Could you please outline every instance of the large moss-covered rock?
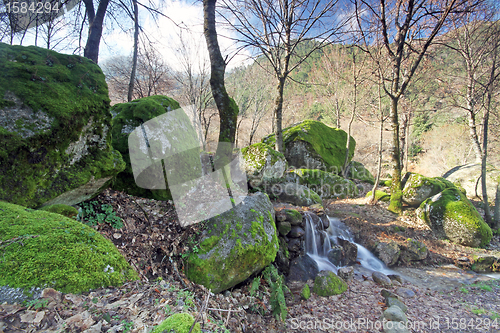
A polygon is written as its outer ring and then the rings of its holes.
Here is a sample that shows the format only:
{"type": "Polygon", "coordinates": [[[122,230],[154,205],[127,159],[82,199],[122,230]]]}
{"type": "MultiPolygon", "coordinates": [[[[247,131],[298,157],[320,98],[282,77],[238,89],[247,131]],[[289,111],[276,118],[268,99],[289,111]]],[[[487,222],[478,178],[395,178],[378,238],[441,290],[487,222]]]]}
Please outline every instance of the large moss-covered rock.
{"type": "Polygon", "coordinates": [[[252,187],[257,187],[264,183],[279,179],[283,177],[283,175],[287,168],[287,162],[283,154],[276,151],[270,146],[264,143],[257,143],[244,148],[241,150],[244,163],[244,167],[248,181],[252,187]]]}
{"type": "MultiPolygon", "coordinates": [[[[312,120],[306,120],[296,125],[283,129],[284,154],[290,166],[294,168],[319,169],[325,170],[335,174],[339,174],[344,164],[347,142],[347,133],[340,129],[330,127],[320,122],[312,120]]],[[[275,135],[273,134],[264,138],[262,141],[272,146],[275,146],[275,135]]],[[[355,141],[351,136],[350,140],[349,159],[354,155],[355,145],[355,141]]]]}
{"type": "Polygon", "coordinates": [[[320,196],[314,191],[308,188],[307,186],[298,184],[294,182],[286,182],[284,183],[278,183],[266,188],[267,193],[276,197],[282,202],[290,203],[296,206],[309,206],[317,204],[323,205],[322,200],[320,196]]]}
{"type": "Polygon", "coordinates": [[[457,189],[454,185],[446,180],[442,181],[440,177],[432,178],[426,177],[412,172],[406,180],[403,190],[403,200],[409,205],[414,207],[418,207],[423,201],[432,196],[437,194],[447,188],[457,189]]]}
{"type": "MultiPolygon", "coordinates": [[[[453,183],[461,186],[466,192],[467,197],[472,198],[482,198],[481,179],[481,164],[468,164],[466,165],[458,166],[450,170],[443,175],[444,178],[453,183]]],[[[500,170],[491,165],[487,165],[487,175],[486,179],[488,200],[491,203],[495,201],[497,187],[500,186],[500,170]]]]}
{"type": "Polygon", "coordinates": [[[109,128],[111,119],[107,86],[101,69],[90,60],[78,56],[62,54],[36,47],[12,46],[0,43],[0,67],[2,71],[0,78],[0,199],[29,207],[35,207],[45,204],[65,204],[72,205],[97,195],[125,165],[119,153],[111,148],[109,128]]]}
{"type": "MultiPolygon", "coordinates": [[[[173,197],[168,189],[148,189],[137,186],[133,172],[130,158],[129,145],[129,135],[138,127],[150,120],[173,110],[179,109],[180,105],[173,99],[165,96],[157,95],[139,99],[126,103],[115,104],[111,109],[111,112],[114,116],[112,123],[112,146],[121,153],[126,164],[125,170],[118,175],[113,184],[114,189],[120,190],[132,195],[160,200],[169,200],[173,197]]],[[[149,178],[154,172],[148,174],[147,169],[145,173],[149,178]]],[[[158,179],[158,182],[165,183],[164,179],[158,179]]],[[[162,130],[169,132],[173,131],[168,128],[162,130]]],[[[201,162],[197,161],[192,162],[199,162],[201,168],[201,162]]],[[[201,177],[201,169],[199,175],[201,177]]]]}
{"type": "Polygon", "coordinates": [[[24,207],[0,201],[0,240],[2,244],[0,266],[0,286],[8,286],[14,288],[51,287],[65,293],[78,293],[101,287],[117,286],[131,279],[137,279],[137,275],[112,243],[93,229],[73,219],[45,211],[28,209],[24,207]]]}
{"type": "Polygon", "coordinates": [[[476,247],[484,247],[489,243],[492,237],[492,232],[490,228],[484,221],[481,216],[463,193],[456,189],[446,189],[440,193],[424,201],[417,210],[417,214],[418,218],[427,223],[438,237],[449,239],[454,242],[465,246],[476,247]]]}
{"type": "Polygon", "coordinates": [[[360,162],[355,161],[351,161],[351,162],[348,167],[348,177],[352,179],[355,179],[363,181],[373,185],[375,181],[375,177],[371,174],[369,170],[365,168],[363,164],[360,162]]]}
{"type": "Polygon", "coordinates": [[[247,279],[250,275],[259,271],[274,261],[279,245],[274,218],[274,207],[266,194],[258,192],[254,195],[248,196],[236,207],[226,212],[208,220],[197,253],[191,253],[185,261],[185,275],[193,282],[203,285],[216,293],[227,289],[247,279]]]}
{"type": "Polygon", "coordinates": [[[309,169],[294,169],[285,173],[285,177],[286,181],[303,185],[317,193],[323,199],[354,197],[358,196],[358,189],[355,183],[352,181],[331,173],[316,169],[313,170],[309,169]]]}

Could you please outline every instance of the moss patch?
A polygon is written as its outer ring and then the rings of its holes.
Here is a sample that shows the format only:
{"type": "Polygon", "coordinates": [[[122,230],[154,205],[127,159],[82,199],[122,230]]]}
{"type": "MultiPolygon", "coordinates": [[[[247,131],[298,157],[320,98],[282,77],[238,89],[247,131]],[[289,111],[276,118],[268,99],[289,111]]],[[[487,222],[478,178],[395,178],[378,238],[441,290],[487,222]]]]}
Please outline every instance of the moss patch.
{"type": "Polygon", "coordinates": [[[109,144],[109,126],[111,119],[107,86],[101,69],[91,61],[82,57],[57,53],[46,49],[35,47],[12,46],[0,43],[0,98],[3,115],[0,119],[0,199],[30,207],[37,207],[63,193],[88,183],[92,178],[97,179],[114,176],[125,167],[120,154],[112,149],[109,144]]]}
{"type": "Polygon", "coordinates": [[[101,287],[122,285],[126,280],[136,280],[138,276],[110,241],[106,239],[93,229],[81,223],[61,215],[38,210],[33,210],[20,206],[0,201],[0,241],[5,242],[0,251],[0,285],[25,288],[36,287],[51,287],[66,293],[78,293],[101,287]]]}
{"type": "MultiPolygon", "coordinates": [[[[377,190],[376,189],[375,195],[375,199],[378,201],[384,201],[386,202],[390,200],[390,195],[383,191],[377,190]]],[[[366,197],[371,197],[372,195],[372,191],[369,191],[366,195],[366,197]]]]}
{"type": "MultiPolygon", "coordinates": [[[[320,156],[328,170],[334,173],[338,173],[344,165],[347,140],[347,133],[340,129],[330,127],[320,122],[312,120],[306,120],[297,125],[285,128],[283,131],[283,141],[285,147],[292,142],[300,140],[309,143],[315,152],[320,156]]],[[[275,134],[263,138],[262,142],[272,146],[275,146],[275,134]]],[[[353,158],[356,142],[352,137],[350,139],[349,160],[353,158]]],[[[295,165],[295,167],[304,167],[301,165],[295,165]]]]}
{"type": "Polygon", "coordinates": [[[307,300],[309,299],[311,295],[310,293],[310,289],[308,284],[305,284],[301,291],[301,293],[300,295],[302,300],[307,300]]]}
{"type": "Polygon", "coordinates": [[[50,205],[40,208],[40,210],[48,211],[49,212],[59,214],[67,217],[74,218],[78,215],[78,210],[74,207],[68,205],[62,204],[57,204],[53,205],[50,205]]]}
{"type": "Polygon", "coordinates": [[[314,283],[313,292],[320,296],[326,297],[343,293],[347,290],[347,285],[345,281],[344,281],[331,271],[321,271],[316,277],[314,283]]]}
{"type": "MultiPolygon", "coordinates": [[[[189,333],[189,331],[194,322],[194,317],[187,313],[176,313],[166,319],[159,325],[154,328],[150,333],[161,333],[165,332],[182,333],[189,333]]],[[[201,333],[200,323],[196,323],[193,328],[192,333],[201,333]]]]}
{"type": "Polygon", "coordinates": [[[356,197],[358,194],[358,190],[355,184],[349,180],[331,173],[316,169],[295,169],[286,173],[285,177],[289,182],[298,183],[306,186],[310,189],[319,194],[320,198],[337,198],[356,197]]]}

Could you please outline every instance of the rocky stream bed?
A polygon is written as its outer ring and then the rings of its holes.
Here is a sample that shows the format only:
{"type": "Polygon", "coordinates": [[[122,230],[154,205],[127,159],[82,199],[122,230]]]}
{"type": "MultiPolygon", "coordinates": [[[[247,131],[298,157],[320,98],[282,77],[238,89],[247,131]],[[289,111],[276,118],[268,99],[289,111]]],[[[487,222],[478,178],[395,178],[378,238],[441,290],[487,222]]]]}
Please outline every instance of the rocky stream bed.
{"type": "Polygon", "coordinates": [[[124,223],[124,228],[116,229],[104,224],[93,227],[111,240],[140,274],[141,280],[128,283],[118,288],[102,288],[81,295],[65,294],[46,289],[43,294],[44,298],[21,304],[0,304],[0,332],[148,332],[171,314],[186,312],[196,318],[204,332],[382,332],[382,313],[388,307],[381,292],[384,288],[398,295],[407,308],[408,330],[412,332],[500,332],[500,281],[466,270],[473,261],[474,254],[499,251],[499,236],[495,235],[488,249],[475,249],[459,246],[433,237],[429,229],[417,222],[412,210],[408,210],[400,218],[385,210],[384,204],[368,205],[363,198],[325,202],[325,211],[330,215],[338,217],[351,228],[357,242],[369,248],[378,241],[391,240],[402,244],[408,237],[423,242],[429,250],[429,256],[423,261],[402,263],[392,269],[403,276],[402,283],[396,282],[385,288],[374,282],[370,274],[355,264],[355,275],[348,282],[348,290],[339,296],[321,297],[314,294],[307,300],[300,299],[300,285],[290,284],[290,292],[286,293],[288,313],[285,321],[276,320],[271,313],[270,290],[261,279],[262,288],[256,293],[250,293],[251,279],[223,293],[211,294],[202,286],[189,282],[183,274],[182,259],[194,244],[200,227],[196,225],[183,229],[178,226],[174,208],[170,203],[128,196],[121,192],[107,190],[96,198],[99,202],[111,204],[124,223]]]}

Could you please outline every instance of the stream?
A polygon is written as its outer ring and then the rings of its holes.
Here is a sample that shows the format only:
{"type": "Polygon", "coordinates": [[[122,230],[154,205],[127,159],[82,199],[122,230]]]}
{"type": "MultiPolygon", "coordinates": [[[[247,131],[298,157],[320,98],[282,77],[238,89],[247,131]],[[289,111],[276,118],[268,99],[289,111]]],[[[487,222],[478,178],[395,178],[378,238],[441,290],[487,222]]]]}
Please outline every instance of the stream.
{"type": "Polygon", "coordinates": [[[327,216],[330,225],[325,229],[315,223],[311,213],[305,212],[306,225],[305,236],[305,253],[317,263],[319,270],[327,270],[337,273],[339,268],[329,261],[327,256],[333,245],[339,245],[339,239],[346,240],[356,245],[357,249],[357,264],[353,265],[356,273],[370,276],[373,271],[378,271],[387,275],[392,274],[400,275],[403,279],[417,286],[427,288],[434,290],[448,290],[459,287],[463,284],[471,284],[480,281],[484,281],[494,279],[500,279],[500,273],[493,273],[481,274],[470,271],[463,270],[453,265],[447,265],[436,267],[412,268],[414,267],[397,267],[390,269],[386,265],[367,249],[363,246],[355,242],[354,238],[348,227],[337,218],[327,216]]]}

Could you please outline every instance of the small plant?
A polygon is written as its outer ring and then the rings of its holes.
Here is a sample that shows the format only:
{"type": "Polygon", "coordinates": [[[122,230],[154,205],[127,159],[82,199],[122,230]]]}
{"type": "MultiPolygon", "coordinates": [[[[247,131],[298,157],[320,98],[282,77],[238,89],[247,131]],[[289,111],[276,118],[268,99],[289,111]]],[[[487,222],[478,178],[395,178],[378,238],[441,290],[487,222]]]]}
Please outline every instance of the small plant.
{"type": "Polygon", "coordinates": [[[118,229],[123,228],[123,221],[118,217],[114,211],[112,206],[108,204],[104,204],[100,206],[98,201],[82,202],[81,205],[81,209],[77,216],[77,220],[82,222],[90,226],[94,226],[101,223],[109,223],[113,228],[118,229]]]}
{"type": "Polygon", "coordinates": [[[165,315],[168,317],[169,316],[172,314],[173,314],[173,312],[171,306],[168,304],[166,304],[164,308],[165,315]]]}
{"type": "Polygon", "coordinates": [[[188,290],[180,290],[177,294],[177,295],[176,305],[179,305],[182,300],[184,308],[185,306],[187,311],[190,308],[194,308],[195,306],[194,300],[194,296],[192,292],[188,290]]]}
{"type": "Polygon", "coordinates": [[[134,325],[132,321],[129,322],[125,320],[122,320],[123,330],[124,333],[131,331],[133,329],[134,325]]]}
{"type": "Polygon", "coordinates": [[[256,277],[253,279],[249,292],[251,297],[256,295],[258,290],[260,286],[261,277],[256,277]]]}
{"type": "Polygon", "coordinates": [[[481,308],[482,309],[473,309],[471,310],[474,314],[479,315],[485,314],[486,312],[485,310],[481,308]]]}
{"type": "Polygon", "coordinates": [[[35,300],[28,301],[26,302],[26,306],[28,309],[32,308],[30,309],[36,310],[44,308],[48,305],[48,300],[46,299],[33,299],[35,300]]]}

